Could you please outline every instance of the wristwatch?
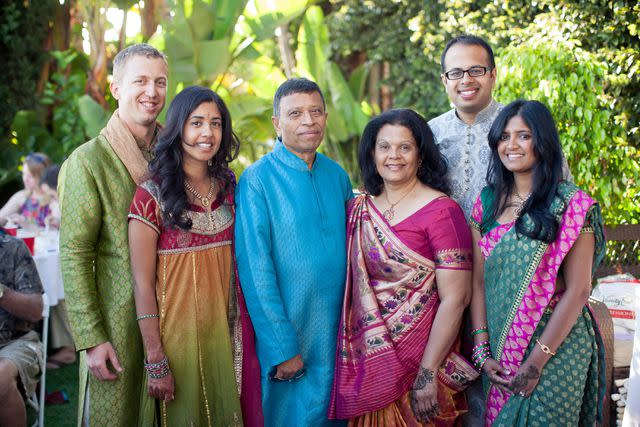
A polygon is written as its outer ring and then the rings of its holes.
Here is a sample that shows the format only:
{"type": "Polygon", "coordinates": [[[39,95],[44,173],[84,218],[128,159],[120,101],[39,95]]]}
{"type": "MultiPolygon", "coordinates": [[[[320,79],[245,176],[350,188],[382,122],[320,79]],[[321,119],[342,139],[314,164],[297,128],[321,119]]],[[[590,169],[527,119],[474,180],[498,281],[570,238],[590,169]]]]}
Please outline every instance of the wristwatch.
{"type": "Polygon", "coordinates": [[[2,298],[4,293],[5,285],[0,282],[0,299],[2,298]]]}

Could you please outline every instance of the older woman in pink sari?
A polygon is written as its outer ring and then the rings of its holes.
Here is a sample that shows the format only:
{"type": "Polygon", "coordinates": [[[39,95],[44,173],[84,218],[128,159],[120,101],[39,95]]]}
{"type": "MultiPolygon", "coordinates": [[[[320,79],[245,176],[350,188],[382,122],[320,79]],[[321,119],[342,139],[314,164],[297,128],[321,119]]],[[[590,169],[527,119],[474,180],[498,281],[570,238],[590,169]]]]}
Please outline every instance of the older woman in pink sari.
{"type": "Polygon", "coordinates": [[[462,314],[471,297],[471,246],[470,233],[461,210],[447,195],[448,187],[444,180],[446,164],[433,141],[433,136],[425,120],[412,110],[392,110],[373,119],[365,129],[360,146],[359,161],[366,192],[350,202],[348,209],[348,268],[336,359],[335,375],[329,412],[330,418],[349,419],[353,426],[377,425],[394,426],[451,425],[466,408],[460,392],[477,374],[470,365],[456,353],[462,314]]]}

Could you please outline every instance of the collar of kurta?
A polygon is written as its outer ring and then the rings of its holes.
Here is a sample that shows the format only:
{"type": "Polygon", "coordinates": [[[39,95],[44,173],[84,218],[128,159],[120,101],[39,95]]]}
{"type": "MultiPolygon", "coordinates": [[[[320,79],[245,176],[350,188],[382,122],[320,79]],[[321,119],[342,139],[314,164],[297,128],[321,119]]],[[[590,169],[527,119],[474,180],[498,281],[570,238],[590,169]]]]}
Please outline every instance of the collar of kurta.
{"type": "MultiPolygon", "coordinates": [[[[116,110],[110,119],[105,128],[102,129],[101,133],[107,140],[111,147],[122,162],[133,180],[137,185],[141,184],[146,178],[148,170],[148,163],[138,145],[134,137],[123,121],[119,117],[118,110],[116,110]]],[[[159,123],[155,123],[159,129],[159,123]]],[[[155,141],[152,141],[152,147],[155,141]]]]}
{"type": "Polygon", "coordinates": [[[317,151],[312,168],[310,170],[306,162],[297,156],[286,147],[279,137],[276,141],[273,152],[275,157],[286,165],[296,170],[303,172],[315,171],[317,169],[319,152],[318,154],[317,151]]]}
{"type": "Polygon", "coordinates": [[[457,121],[461,123],[465,126],[474,126],[482,124],[488,120],[491,120],[492,123],[496,112],[500,107],[502,105],[493,99],[492,98],[490,104],[482,110],[476,115],[475,122],[471,125],[469,125],[458,117],[457,113],[454,109],[455,114],[454,115],[457,121]]]}

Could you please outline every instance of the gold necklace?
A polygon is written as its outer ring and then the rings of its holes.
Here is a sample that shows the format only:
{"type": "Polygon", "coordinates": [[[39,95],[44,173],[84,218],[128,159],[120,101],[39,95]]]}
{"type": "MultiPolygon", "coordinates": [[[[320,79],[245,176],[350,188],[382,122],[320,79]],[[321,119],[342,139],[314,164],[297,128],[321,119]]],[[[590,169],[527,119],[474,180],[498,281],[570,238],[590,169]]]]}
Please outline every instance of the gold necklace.
{"type": "Polygon", "coordinates": [[[394,207],[401,201],[410,193],[412,192],[416,185],[418,181],[417,178],[416,180],[411,188],[399,199],[394,203],[391,203],[388,198],[387,192],[385,191],[384,195],[387,202],[390,206],[389,208],[384,211],[383,212],[383,216],[387,221],[391,221],[394,217],[395,216],[395,212],[394,207]]]}
{"type": "Polygon", "coordinates": [[[513,202],[513,209],[514,215],[516,219],[519,218],[524,208],[524,206],[531,196],[531,193],[527,194],[526,197],[524,197],[520,196],[517,192],[513,194],[514,198],[517,199],[517,202],[513,202]]]}
{"type": "Polygon", "coordinates": [[[214,190],[214,181],[212,178],[210,181],[210,185],[208,193],[206,197],[203,197],[185,178],[184,184],[185,188],[197,199],[199,200],[202,205],[205,209],[209,209],[211,203],[214,190]]]}

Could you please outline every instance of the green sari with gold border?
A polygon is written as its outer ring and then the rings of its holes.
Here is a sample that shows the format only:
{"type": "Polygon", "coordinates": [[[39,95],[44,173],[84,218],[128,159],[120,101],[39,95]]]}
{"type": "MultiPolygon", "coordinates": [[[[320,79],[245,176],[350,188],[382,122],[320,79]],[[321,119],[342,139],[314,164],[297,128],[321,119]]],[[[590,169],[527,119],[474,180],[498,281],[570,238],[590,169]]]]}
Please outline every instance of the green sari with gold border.
{"type": "MultiPolygon", "coordinates": [[[[604,236],[600,206],[584,192],[568,182],[562,182],[551,208],[559,223],[556,241],[548,244],[517,233],[513,223],[503,224],[494,223],[482,231],[483,215],[489,210],[493,197],[491,189],[485,188],[476,202],[470,220],[471,226],[481,231],[482,237],[479,246],[485,258],[484,284],[491,349],[495,359],[514,374],[535,345],[537,338],[542,334],[556,304],[562,297],[562,291],[556,291],[556,280],[561,271],[562,262],[581,233],[588,232],[594,233],[596,242],[593,261],[593,269],[599,264],[604,253],[604,236]]],[[[505,393],[485,381],[487,396],[485,419],[488,425],[536,426],[563,425],[592,425],[601,417],[604,392],[604,350],[594,318],[585,306],[569,334],[555,354],[545,366],[538,384],[531,396],[522,397],[505,393]]],[[[525,227],[533,225],[526,214],[523,218],[525,227]]]]}

